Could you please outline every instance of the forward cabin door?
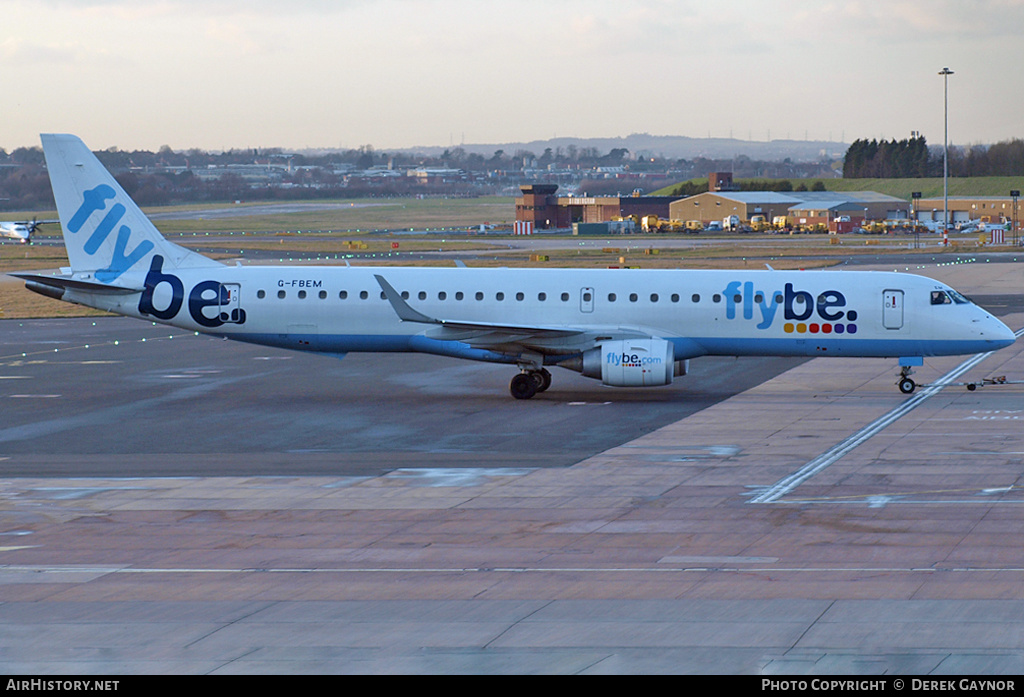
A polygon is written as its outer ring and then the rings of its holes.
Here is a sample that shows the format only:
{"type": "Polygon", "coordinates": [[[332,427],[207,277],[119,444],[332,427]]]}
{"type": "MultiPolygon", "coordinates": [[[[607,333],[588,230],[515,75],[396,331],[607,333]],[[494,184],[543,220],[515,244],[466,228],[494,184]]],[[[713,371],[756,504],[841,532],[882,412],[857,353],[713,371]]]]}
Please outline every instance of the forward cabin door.
{"type": "Polygon", "coordinates": [[[883,326],[887,329],[899,329],[903,327],[904,313],[904,294],[902,290],[889,289],[883,291],[883,326]]]}

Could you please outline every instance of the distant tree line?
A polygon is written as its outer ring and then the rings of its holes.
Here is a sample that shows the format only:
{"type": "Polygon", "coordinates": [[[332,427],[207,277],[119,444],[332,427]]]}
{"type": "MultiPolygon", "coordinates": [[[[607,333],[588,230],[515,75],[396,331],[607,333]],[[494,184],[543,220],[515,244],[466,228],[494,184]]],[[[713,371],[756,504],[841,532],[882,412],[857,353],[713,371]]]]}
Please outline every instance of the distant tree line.
{"type": "Polygon", "coordinates": [[[1024,176],[1024,140],[1014,139],[987,146],[975,146],[965,149],[950,150],[950,176],[972,177],[977,176],[1024,176]]]}
{"type": "Polygon", "coordinates": [[[851,144],[844,159],[843,178],[918,178],[932,175],[932,161],[926,141],[923,135],[899,141],[894,139],[890,141],[864,140],[858,139],[851,144]]]}
{"type": "MultiPolygon", "coordinates": [[[[856,140],[852,143],[844,157],[843,178],[918,178],[943,176],[943,152],[941,148],[929,148],[924,138],[919,136],[899,141],[856,140]]],[[[977,145],[965,147],[950,146],[948,153],[949,176],[956,177],[1000,176],[1024,176],[1024,142],[1020,138],[989,145],[977,145]]]]}

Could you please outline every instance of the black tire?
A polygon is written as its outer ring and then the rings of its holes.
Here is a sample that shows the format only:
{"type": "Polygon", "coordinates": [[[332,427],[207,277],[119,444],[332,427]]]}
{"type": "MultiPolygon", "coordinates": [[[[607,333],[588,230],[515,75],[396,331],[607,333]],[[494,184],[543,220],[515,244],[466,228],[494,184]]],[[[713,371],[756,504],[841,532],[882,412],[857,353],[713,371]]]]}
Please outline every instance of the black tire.
{"type": "Polygon", "coordinates": [[[916,383],[912,379],[908,378],[902,378],[899,383],[899,388],[901,392],[905,394],[909,394],[913,393],[916,387],[916,383]]]}
{"type": "Polygon", "coordinates": [[[545,369],[542,369],[533,373],[532,374],[538,382],[537,391],[539,393],[546,391],[551,385],[552,380],[551,373],[545,369]]]}
{"type": "Polygon", "coordinates": [[[530,373],[519,373],[513,377],[510,383],[510,392],[513,397],[517,399],[530,399],[538,392],[538,382],[530,373]]]}

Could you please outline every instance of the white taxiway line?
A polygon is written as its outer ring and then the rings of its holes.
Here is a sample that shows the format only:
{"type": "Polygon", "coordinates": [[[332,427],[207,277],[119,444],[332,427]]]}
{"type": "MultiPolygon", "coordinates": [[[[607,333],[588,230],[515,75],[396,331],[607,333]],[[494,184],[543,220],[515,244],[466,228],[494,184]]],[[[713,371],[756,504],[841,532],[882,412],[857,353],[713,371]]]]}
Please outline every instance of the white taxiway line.
{"type": "MultiPolygon", "coordinates": [[[[807,463],[798,470],[770,486],[766,487],[750,499],[749,503],[774,503],[803,483],[832,464],[903,416],[911,411],[986,358],[992,353],[986,352],[973,356],[933,383],[923,388],[921,392],[900,405],[807,463]]],[[[1015,333],[1018,337],[1024,334],[1024,329],[1015,333]]]]}

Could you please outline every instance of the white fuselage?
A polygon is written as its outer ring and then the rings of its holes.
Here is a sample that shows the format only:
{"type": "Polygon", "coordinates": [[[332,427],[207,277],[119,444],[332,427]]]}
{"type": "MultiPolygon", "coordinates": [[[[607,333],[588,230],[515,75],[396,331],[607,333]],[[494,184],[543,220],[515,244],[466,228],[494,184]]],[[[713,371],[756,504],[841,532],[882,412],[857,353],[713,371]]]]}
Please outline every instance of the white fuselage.
{"type": "Polygon", "coordinates": [[[843,356],[899,357],[902,368],[900,390],[913,391],[908,369],[927,356],[987,352],[1014,343],[1015,336],[1004,324],[948,287],[930,279],[908,274],[843,271],[753,271],[363,267],[229,267],[170,242],[159,232],[81,140],[70,134],[45,134],[41,137],[70,265],[58,275],[15,271],[33,291],[52,297],[188,329],[264,345],[337,354],[357,351],[420,352],[518,365],[509,390],[517,399],[528,399],[552,384],[547,365],[560,365],[611,386],[659,386],[686,372],[686,360],[705,355],[843,356]]]}
{"type": "Polygon", "coordinates": [[[962,354],[993,350],[1013,343],[1013,333],[997,319],[938,281],[910,274],[846,271],[774,271],[495,269],[382,267],[238,267],[165,271],[142,278],[125,277],[124,282],[147,287],[148,304],[139,302],[143,294],[107,296],[69,291],[64,299],[233,339],[288,348],[335,353],[358,351],[417,351],[511,363],[517,362],[518,353],[469,347],[453,329],[401,320],[374,275],[383,276],[417,312],[446,322],[499,324],[504,327],[591,328],[587,344],[553,341],[538,349],[550,364],[599,344],[600,334],[627,330],[672,341],[676,360],[708,355],[851,356],[894,357],[962,354]],[[942,293],[945,302],[933,303],[935,292],[942,293]]]}

